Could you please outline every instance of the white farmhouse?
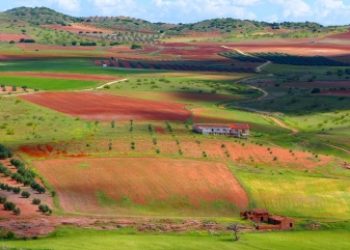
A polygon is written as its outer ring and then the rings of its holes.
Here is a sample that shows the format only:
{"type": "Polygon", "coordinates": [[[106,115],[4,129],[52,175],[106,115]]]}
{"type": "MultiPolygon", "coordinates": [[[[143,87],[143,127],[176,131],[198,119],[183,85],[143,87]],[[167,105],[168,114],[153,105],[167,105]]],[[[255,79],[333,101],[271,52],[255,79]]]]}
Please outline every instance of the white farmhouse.
{"type": "Polygon", "coordinates": [[[250,134],[250,128],[249,124],[241,123],[235,123],[233,124],[228,125],[218,124],[195,124],[193,127],[193,131],[194,131],[201,134],[208,135],[224,135],[236,137],[241,138],[247,138],[250,134]]]}

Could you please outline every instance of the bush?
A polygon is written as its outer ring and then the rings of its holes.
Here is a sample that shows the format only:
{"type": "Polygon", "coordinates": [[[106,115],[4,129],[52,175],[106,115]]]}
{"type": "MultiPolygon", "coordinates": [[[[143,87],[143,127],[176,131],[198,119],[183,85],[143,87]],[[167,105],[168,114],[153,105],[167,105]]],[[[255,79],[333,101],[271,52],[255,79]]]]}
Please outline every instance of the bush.
{"type": "Polygon", "coordinates": [[[47,205],[43,204],[39,206],[40,213],[41,212],[45,214],[51,214],[52,212],[52,211],[47,205]]]}
{"type": "Polygon", "coordinates": [[[8,211],[13,211],[16,207],[16,205],[12,202],[8,202],[8,201],[4,203],[4,209],[8,211]]]}
{"type": "Polygon", "coordinates": [[[32,200],[32,204],[35,205],[40,205],[41,201],[40,199],[36,198],[32,200]]]}
{"type": "Polygon", "coordinates": [[[21,188],[17,187],[14,187],[12,191],[16,194],[19,194],[21,192],[21,188]]]}
{"type": "Polygon", "coordinates": [[[22,197],[25,198],[29,198],[31,194],[29,192],[25,191],[24,190],[21,194],[22,197]]]}
{"type": "Polygon", "coordinates": [[[141,49],[142,49],[142,46],[137,44],[132,44],[131,47],[132,50],[141,49]]]}

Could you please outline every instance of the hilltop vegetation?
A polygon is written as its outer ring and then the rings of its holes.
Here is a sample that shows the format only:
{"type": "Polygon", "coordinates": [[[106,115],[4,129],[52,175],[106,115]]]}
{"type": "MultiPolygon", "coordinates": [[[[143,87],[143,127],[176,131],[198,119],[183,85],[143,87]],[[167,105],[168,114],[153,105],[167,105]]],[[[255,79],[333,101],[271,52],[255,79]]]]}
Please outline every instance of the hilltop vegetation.
{"type": "Polygon", "coordinates": [[[42,7],[29,8],[27,7],[18,7],[20,8],[15,8],[7,11],[5,12],[11,19],[21,21],[25,21],[35,25],[52,24],[60,24],[65,25],[73,22],[77,22],[81,20],[81,19],[73,17],[60,13],[48,8],[42,7]]]}
{"type": "Polygon", "coordinates": [[[209,36],[205,39],[212,41],[230,41],[238,39],[259,38],[273,38],[277,37],[288,38],[316,37],[345,31],[347,27],[325,27],[316,23],[305,22],[301,23],[283,22],[285,23],[271,23],[246,20],[241,20],[229,18],[214,19],[188,24],[181,24],[154,23],[144,20],[127,17],[98,17],[100,16],[82,18],[69,16],[44,7],[36,8],[21,7],[12,9],[0,14],[2,21],[0,28],[0,32],[7,33],[17,33],[25,35],[33,39],[38,43],[61,45],[75,45],[79,44],[100,45],[110,45],[138,43],[153,43],[165,39],[177,39],[180,37],[191,37],[196,38],[198,34],[202,35],[215,34],[214,36],[209,36]]]}

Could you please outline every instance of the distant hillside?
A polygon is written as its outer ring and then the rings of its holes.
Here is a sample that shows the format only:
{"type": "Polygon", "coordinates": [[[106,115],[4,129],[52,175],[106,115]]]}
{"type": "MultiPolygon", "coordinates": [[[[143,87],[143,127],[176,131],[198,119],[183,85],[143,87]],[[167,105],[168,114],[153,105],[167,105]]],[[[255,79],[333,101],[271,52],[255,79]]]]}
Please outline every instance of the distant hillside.
{"type": "Polygon", "coordinates": [[[6,11],[5,14],[6,14],[14,19],[17,19],[22,21],[26,21],[32,24],[38,25],[49,24],[60,24],[64,25],[69,23],[76,22],[80,21],[80,18],[77,18],[73,17],[60,13],[48,8],[42,7],[28,8],[30,7],[18,7],[20,8],[16,8],[6,11]]]}
{"type": "Polygon", "coordinates": [[[306,22],[292,23],[294,22],[272,23],[228,18],[212,19],[190,24],[178,24],[154,23],[141,19],[126,17],[74,17],[60,13],[51,9],[43,7],[37,7],[33,8],[25,7],[20,7],[0,13],[0,33],[14,33],[29,36],[39,43],[63,45],[81,44],[98,45],[104,46],[108,45],[127,44],[137,43],[138,44],[153,43],[162,40],[171,39],[189,41],[196,40],[198,37],[202,41],[214,41],[229,42],[234,40],[247,39],[272,38],[299,38],[323,36],[347,31],[345,27],[325,27],[316,23],[306,22]]]}

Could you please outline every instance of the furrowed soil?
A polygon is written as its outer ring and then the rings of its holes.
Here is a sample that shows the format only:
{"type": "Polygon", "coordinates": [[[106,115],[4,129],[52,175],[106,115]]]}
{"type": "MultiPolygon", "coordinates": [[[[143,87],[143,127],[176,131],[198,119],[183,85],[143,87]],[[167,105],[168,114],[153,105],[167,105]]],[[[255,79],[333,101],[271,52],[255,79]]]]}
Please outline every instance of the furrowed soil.
{"type": "Polygon", "coordinates": [[[57,111],[89,120],[100,120],[104,121],[117,120],[172,120],[185,121],[191,117],[190,111],[186,110],[184,105],[175,103],[158,102],[118,96],[100,93],[84,92],[79,93],[69,92],[62,93],[48,92],[24,96],[23,99],[33,103],[53,109],[57,111]]]}
{"type": "Polygon", "coordinates": [[[219,202],[223,202],[240,209],[248,207],[248,197],[244,190],[232,174],[225,164],[221,163],[190,160],[176,160],[156,158],[82,158],[80,159],[61,159],[38,161],[34,164],[42,175],[51,183],[58,193],[62,208],[67,212],[79,212],[96,214],[112,212],[128,203],[141,206],[155,206],[165,204],[173,206],[180,210],[182,206],[200,210],[202,205],[219,202]]]}

